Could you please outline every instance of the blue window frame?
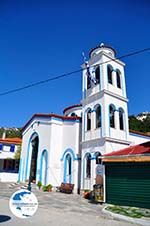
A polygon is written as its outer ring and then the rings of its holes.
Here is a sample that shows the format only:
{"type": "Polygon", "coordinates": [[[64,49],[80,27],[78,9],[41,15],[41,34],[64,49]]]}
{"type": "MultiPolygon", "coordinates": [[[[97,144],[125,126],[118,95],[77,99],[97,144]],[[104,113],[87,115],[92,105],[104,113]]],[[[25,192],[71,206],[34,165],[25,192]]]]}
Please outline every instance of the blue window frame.
{"type": "Polygon", "coordinates": [[[14,152],[15,150],[15,145],[11,145],[10,148],[10,152],[14,152]]]}

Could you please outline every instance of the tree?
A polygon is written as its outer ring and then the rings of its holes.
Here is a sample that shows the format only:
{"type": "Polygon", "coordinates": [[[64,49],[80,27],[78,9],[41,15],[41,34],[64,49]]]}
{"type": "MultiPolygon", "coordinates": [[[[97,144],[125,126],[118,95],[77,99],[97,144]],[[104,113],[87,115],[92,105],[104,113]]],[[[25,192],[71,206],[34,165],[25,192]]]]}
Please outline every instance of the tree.
{"type": "Polygon", "coordinates": [[[150,132],[150,116],[148,115],[145,119],[141,120],[139,120],[135,117],[137,116],[132,115],[130,116],[129,117],[129,128],[133,130],[141,132],[146,133],[150,132]]]}
{"type": "Polygon", "coordinates": [[[20,160],[21,152],[21,145],[18,145],[17,150],[14,155],[14,157],[16,160],[20,160]]]}

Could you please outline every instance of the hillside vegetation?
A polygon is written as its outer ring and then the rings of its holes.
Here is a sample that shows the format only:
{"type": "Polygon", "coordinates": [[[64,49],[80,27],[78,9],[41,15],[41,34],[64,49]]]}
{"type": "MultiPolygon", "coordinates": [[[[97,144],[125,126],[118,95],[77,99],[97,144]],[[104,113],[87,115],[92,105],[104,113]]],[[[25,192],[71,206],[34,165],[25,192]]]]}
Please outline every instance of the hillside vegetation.
{"type": "Polygon", "coordinates": [[[150,133],[150,116],[148,116],[144,119],[142,120],[136,119],[138,118],[134,115],[130,115],[132,116],[129,116],[129,127],[132,131],[133,130],[140,132],[146,133],[150,133]]]}
{"type": "Polygon", "coordinates": [[[1,139],[5,130],[6,134],[6,138],[10,138],[17,137],[21,138],[22,137],[21,128],[6,128],[8,129],[4,128],[0,128],[0,137],[1,139]]]}

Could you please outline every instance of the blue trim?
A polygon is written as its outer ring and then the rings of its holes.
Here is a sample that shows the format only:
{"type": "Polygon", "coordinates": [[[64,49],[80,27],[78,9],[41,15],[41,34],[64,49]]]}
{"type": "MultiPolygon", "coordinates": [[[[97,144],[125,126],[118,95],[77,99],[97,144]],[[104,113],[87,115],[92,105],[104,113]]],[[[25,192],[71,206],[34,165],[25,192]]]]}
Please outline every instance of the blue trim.
{"type": "Polygon", "coordinates": [[[102,155],[100,151],[96,151],[94,154],[95,160],[97,156],[97,154],[98,154],[102,155]]]}
{"type": "Polygon", "coordinates": [[[80,123],[80,120],[79,119],[71,120],[63,119],[55,117],[51,117],[51,120],[55,120],[59,121],[63,122],[61,121],[72,122],[76,122],[80,123]]]}
{"type": "MultiPolygon", "coordinates": [[[[110,136],[110,131],[111,133],[110,128],[110,105],[108,105],[108,121],[109,133],[109,138],[110,136]]],[[[106,129],[106,128],[105,127],[105,129],[106,129]]]]}
{"type": "Polygon", "coordinates": [[[101,122],[100,133],[100,137],[102,137],[103,131],[103,110],[101,105],[100,104],[101,108],[101,122]]]}
{"type": "Polygon", "coordinates": [[[20,182],[21,174],[22,163],[22,159],[20,157],[19,165],[19,169],[18,178],[18,182],[20,182]]]}
{"type": "Polygon", "coordinates": [[[112,103],[108,105],[108,116],[109,130],[109,135],[111,138],[111,133],[110,128],[111,130],[110,123],[110,106],[113,106],[114,110],[114,126],[115,124],[114,130],[116,127],[115,123],[116,121],[115,111],[117,110],[114,104],[113,105],[112,103]]]}
{"type": "Polygon", "coordinates": [[[66,159],[65,157],[64,164],[64,169],[63,182],[66,183],[66,172],[67,168],[66,170],[67,166],[66,159]]]}
{"type": "Polygon", "coordinates": [[[69,172],[68,156],[70,156],[71,160],[71,173],[69,177],[69,183],[72,183],[72,170],[73,166],[72,157],[70,153],[67,153],[64,160],[64,173],[63,182],[66,183],[67,181],[67,167],[69,172]]]}
{"type": "Polygon", "coordinates": [[[73,161],[80,159],[75,155],[74,151],[70,148],[69,148],[65,150],[60,160],[63,161],[66,154],[68,153],[72,155],[73,159],[73,161]]]}
{"type": "MultiPolygon", "coordinates": [[[[93,111],[96,112],[96,108],[99,106],[100,106],[100,124],[101,126],[97,128],[102,129],[102,108],[101,104],[99,104],[99,103],[95,105],[93,111]]],[[[94,118],[95,120],[95,126],[96,124],[96,114],[94,118]]],[[[101,134],[102,136],[102,132],[101,130],[101,134]]],[[[95,129],[97,129],[96,126],[95,129]]]]}
{"type": "Polygon", "coordinates": [[[0,143],[0,150],[3,150],[3,144],[0,143]]]}
{"type": "Polygon", "coordinates": [[[122,73],[121,72],[118,68],[115,70],[116,74],[116,87],[121,90],[123,91],[123,87],[122,76],[121,77],[122,73]],[[120,84],[121,88],[120,89],[117,85],[117,71],[119,74],[120,84]]]}
{"type": "Polygon", "coordinates": [[[99,91],[101,91],[101,85],[102,87],[101,81],[102,83],[101,79],[102,81],[102,74],[101,65],[99,65],[99,82],[100,80],[99,85],[99,91]]]}
{"type": "Polygon", "coordinates": [[[112,79],[112,83],[109,83],[108,78],[108,67],[110,67],[113,73],[114,69],[113,66],[111,64],[107,64],[107,88],[108,90],[108,86],[109,84],[114,85],[113,82],[113,77],[111,72],[111,75],[112,79]]]}
{"type": "Polygon", "coordinates": [[[48,153],[46,149],[42,151],[40,161],[40,180],[42,183],[44,186],[45,185],[47,184],[47,175],[48,161],[48,153]],[[46,174],[44,179],[44,181],[45,179],[44,184],[43,183],[43,178],[42,179],[43,171],[43,160],[45,156],[46,160],[45,158],[46,162],[45,160],[45,174],[46,174]],[[44,157],[45,152],[46,154],[44,157]]]}
{"type": "Polygon", "coordinates": [[[96,160],[96,157],[91,157],[90,160],[96,160]]]}
{"type": "MultiPolygon", "coordinates": [[[[25,176],[25,180],[29,179],[30,170],[31,164],[31,158],[32,152],[32,148],[30,148],[31,142],[32,139],[34,135],[37,135],[39,139],[39,136],[37,132],[34,132],[30,137],[28,144],[28,146],[26,161],[25,176]],[[30,159],[30,163],[29,165],[29,161],[30,159]]],[[[39,150],[39,144],[38,146],[38,152],[39,150]]],[[[37,171],[37,169],[35,170],[37,171]]],[[[37,172],[36,173],[37,176],[37,172]]],[[[38,155],[37,156],[38,158],[38,155]]]]}
{"type": "Polygon", "coordinates": [[[92,112],[92,110],[89,106],[85,111],[86,115],[89,110],[92,112]]]}
{"type": "Polygon", "coordinates": [[[85,116],[86,118],[86,112],[84,110],[84,125],[83,130],[84,136],[83,134],[84,138],[84,142],[85,140],[85,135],[86,127],[85,123],[86,121],[85,116]]]}
{"type": "Polygon", "coordinates": [[[15,150],[15,145],[11,144],[10,147],[10,152],[14,152],[15,150]]]}
{"type": "Polygon", "coordinates": [[[25,159],[22,159],[22,181],[25,181],[25,177],[24,173],[25,169],[25,159]]]}
{"type": "Polygon", "coordinates": [[[150,137],[148,137],[143,135],[137,134],[135,134],[131,132],[129,134],[133,136],[144,138],[146,138],[146,139],[150,140],[150,137]]]}
{"type": "MultiPolygon", "coordinates": [[[[84,187],[84,180],[86,177],[86,173],[85,170],[86,172],[85,166],[86,168],[86,161],[85,163],[86,159],[86,157],[89,153],[90,156],[92,156],[90,152],[86,152],[83,158],[83,176],[82,174],[83,178],[83,189],[84,187]]],[[[90,157],[90,160],[93,160],[93,157],[90,157]]],[[[89,179],[91,179],[90,177],[89,179]]]]}

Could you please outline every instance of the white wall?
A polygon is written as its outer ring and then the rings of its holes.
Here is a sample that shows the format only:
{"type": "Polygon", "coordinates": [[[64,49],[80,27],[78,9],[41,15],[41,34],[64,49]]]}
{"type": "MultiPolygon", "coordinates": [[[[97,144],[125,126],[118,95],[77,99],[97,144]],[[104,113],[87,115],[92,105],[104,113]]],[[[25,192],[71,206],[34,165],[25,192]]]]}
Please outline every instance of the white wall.
{"type": "Polygon", "coordinates": [[[3,182],[17,182],[18,180],[18,173],[14,173],[0,172],[0,181],[3,182]]]}
{"type": "Polygon", "coordinates": [[[50,120],[48,119],[41,120],[38,118],[37,118],[32,121],[23,133],[22,146],[21,158],[20,171],[21,171],[20,176],[20,180],[22,181],[26,181],[24,180],[29,179],[29,172],[26,179],[26,175],[27,159],[28,152],[28,149],[30,149],[29,155],[28,157],[29,159],[28,166],[30,169],[31,151],[31,145],[30,140],[33,134],[36,133],[38,134],[39,140],[38,158],[37,167],[37,180],[39,180],[40,172],[40,161],[41,155],[43,150],[49,150],[50,148],[50,139],[51,127],[50,120]],[[40,120],[40,124],[39,122],[40,120]]]}
{"type": "Polygon", "coordinates": [[[142,136],[137,134],[131,133],[129,133],[129,140],[131,141],[131,145],[134,145],[138,144],[150,141],[150,137],[142,136]]]}
{"type": "MultiPolygon", "coordinates": [[[[44,119],[35,118],[26,129],[23,134],[23,140],[21,157],[20,178],[21,181],[25,181],[26,177],[25,178],[27,161],[28,149],[29,141],[33,133],[37,133],[39,137],[39,145],[37,165],[37,170],[36,181],[40,180],[41,164],[41,157],[43,149],[48,151],[48,157],[47,180],[47,184],[51,183],[54,186],[60,186],[61,182],[63,182],[64,164],[62,158],[65,151],[69,149],[73,150],[75,157],[79,152],[79,136],[80,132],[79,129],[80,123],[78,119],[77,123],[75,120],[71,121],[64,121],[58,118],[53,118],[48,120],[43,118],[44,119]]],[[[77,160],[73,160],[73,183],[75,184],[75,188],[77,188],[78,176],[78,165],[77,160]]],[[[29,158],[28,166],[30,169],[31,152],[29,158]]],[[[29,172],[28,175],[29,178],[29,172]]]]}

